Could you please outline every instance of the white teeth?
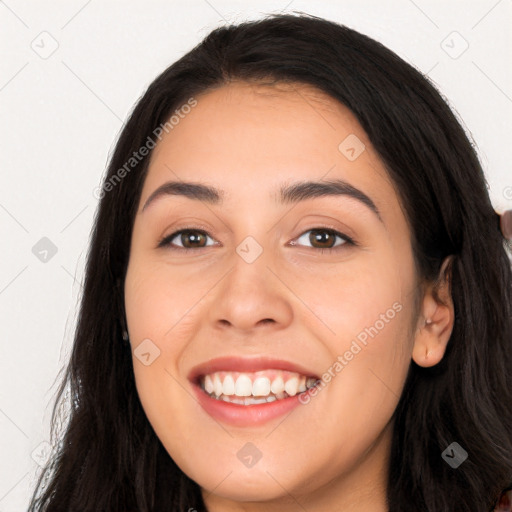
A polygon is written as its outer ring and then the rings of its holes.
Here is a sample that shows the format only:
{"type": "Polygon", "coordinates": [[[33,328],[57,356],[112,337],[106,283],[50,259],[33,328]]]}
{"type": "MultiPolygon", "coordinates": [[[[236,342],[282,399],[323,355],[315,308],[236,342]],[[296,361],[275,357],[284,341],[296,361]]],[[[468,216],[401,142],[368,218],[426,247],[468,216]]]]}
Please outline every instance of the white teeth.
{"type": "Polygon", "coordinates": [[[297,394],[299,383],[299,379],[296,377],[294,377],[290,379],[285,383],[285,390],[290,396],[294,396],[297,394]]]}
{"type": "Polygon", "coordinates": [[[221,400],[226,402],[233,403],[241,405],[253,405],[265,403],[269,403],[278,399],[274,396],[262,397],[255,398],[257,397],[243,397],[229,396],[223,395],[217,400],[221,400]]]}
{"type": "Polygon", "coordinates": [[[227,375],[224,380],[223,387],[223,394],[226,395],[231,395],[235,394],[235,385],[233,377],[231,375],[227,375]]]}
{"type": "Polygon", "coordinates": [[[265,396],[269,395],[271,387],[270,384],[270,380],[266,377],[258,377],[254,382],[252,386],[252,396],[265,396]]]}
{"type": "Polygon", "coordinates": [[[317,379],[293,372],[269,369],[251,373],[232,372],[222,371],[209,374],[204,376],[200,383],[205,392],[211,396],[220,400],[245,405],[249,405],[274,401],[294,396],[299,393],[303,393],[317,384],[317,379]]]}
{"type": "Polygon", "coordinates": [[[206,392],[210,394],[214,391],[214,387],[212,379],[210,375],[207,375],[204,383],[206,392]]]}
{"type": "Polygon", "coordinates": [[[218,374],[215,374],[214,377],[213,381],[214,391],[215,395],[218,397],[222,394],[223,390],[223,385],[218,374]]]}
{"type": "Polygon", "coordinates": [[[273,381],[271,385],[271,389],[272,393],[276,394],[276,395],[284,391],[285,387],[282,377],[278,376],[273,381]]]}
{"type": "Polygon", "coordinates": [[[251,396],[252,392],[252,382],[250,378],[246,375],[240,375],[236,381],[235,392],[236,396],[251,396]]]}

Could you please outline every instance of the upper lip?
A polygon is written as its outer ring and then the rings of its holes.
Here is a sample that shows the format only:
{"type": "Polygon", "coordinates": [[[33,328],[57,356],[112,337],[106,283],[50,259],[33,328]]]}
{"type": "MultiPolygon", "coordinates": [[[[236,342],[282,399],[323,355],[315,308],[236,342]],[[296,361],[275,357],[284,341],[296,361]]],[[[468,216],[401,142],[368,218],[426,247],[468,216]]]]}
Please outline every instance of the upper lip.
{"type": "Polygon", "coordinates": [[[189,373],[188,378],[190,381],[195,382],[202,376],[220,371],[254,372],[269,369],[283,370],[293,372],[310,377],[318,378],[316,374],[302,365],[283,360],[260,357],[253,358],[228,356],[209,360],[194,367],[189,373]]]}

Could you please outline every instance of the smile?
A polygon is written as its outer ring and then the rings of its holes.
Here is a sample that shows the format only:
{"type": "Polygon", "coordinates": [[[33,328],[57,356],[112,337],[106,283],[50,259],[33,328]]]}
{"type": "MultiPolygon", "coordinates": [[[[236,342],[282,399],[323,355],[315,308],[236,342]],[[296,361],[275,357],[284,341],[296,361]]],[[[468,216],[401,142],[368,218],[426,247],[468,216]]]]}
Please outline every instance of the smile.
{"type": "Polygon", "coordinates": [[[253,405],[267,403],[288,398],[307,391],[316,385],[318,381],[315,377],[309,377],[300,373],[274,369],[270,369],[253,372],[236,372],[220,371],[201,376],[199,382],[202,389],[212,398],[240,405],[253,405]]]}
{"type": "Polygon", "coordinates": [[[305,366],[287,361],[261,357],[253,358],[227,356],[204,362],[191,370],[188,377],[197,400],[203,411],[216,420],[238,427],[257,427],[287,414],[304,402],[299,399],[307,397],[321,381],[317,375],[305,366]]]}

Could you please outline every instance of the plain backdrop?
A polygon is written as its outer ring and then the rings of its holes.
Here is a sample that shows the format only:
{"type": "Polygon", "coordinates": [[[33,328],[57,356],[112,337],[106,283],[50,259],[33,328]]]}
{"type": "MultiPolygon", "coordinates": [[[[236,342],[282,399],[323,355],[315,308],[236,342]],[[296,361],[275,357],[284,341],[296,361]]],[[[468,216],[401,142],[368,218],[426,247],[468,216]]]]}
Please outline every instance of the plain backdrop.
{"type": "Polygon", "coordinates": [[[434,1],[417,0],[275,1],[198,0],[184,1],[102,1],[98,0],[46,1],[0,0],[0,103],[1,113],[0,136],[1,179],[0,198],[1,262],[0,269],[0,512],[17,512],[26,510],[37,472],[48,454],[49,422],[59,375],[66,362],[73,335],[89,235],[98,201],[92,192],[99,184],[123,121],[145,89],[156,76],[219,25],[258,18],[269,12],[301,11],[343,23],[380,41],[423,72],[428,74],[460,118],[476,146],[487,177],[493,204],[498,212],[512,207],[512,67],[512,0],[434,1]]]}

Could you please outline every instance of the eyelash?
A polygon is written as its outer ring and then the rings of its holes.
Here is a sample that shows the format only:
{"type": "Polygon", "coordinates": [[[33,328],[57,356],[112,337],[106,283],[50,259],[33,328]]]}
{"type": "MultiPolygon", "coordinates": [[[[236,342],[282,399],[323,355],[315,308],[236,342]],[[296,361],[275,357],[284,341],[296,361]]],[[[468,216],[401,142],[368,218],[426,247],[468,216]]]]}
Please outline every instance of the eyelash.
{"type": "MultiPolygon", "coordinates": [[[[208,232],[203,229],[192,227],[186,227],[169,235],[162,238],[158,243],[157,248],[168,247],[172,250],[184,252],[195,251],[208,248],[206,247],[192,248],[188,248],[176,246],[177,247],[172,246],[171,240],[184,233],[192,232],[204,234],[205,235],[213,240],[213,237],[208,232]]],[[[313,231],[327,232],[344,240],[344,242],[331,248],[322,248],[310,247],[310,249],[318,251],[322,254],[325,252],[331,252],[341,250],[347,245],[354,246],[358,245],[352,238],[332,228],[319,226],[319,227],[310,228],[302,233],[295,240],[299,239],[308,232],[313,231]]],[[[298,245],[295,241],[292,245],[298,245]]]]}

